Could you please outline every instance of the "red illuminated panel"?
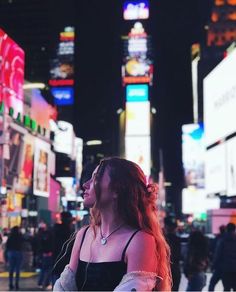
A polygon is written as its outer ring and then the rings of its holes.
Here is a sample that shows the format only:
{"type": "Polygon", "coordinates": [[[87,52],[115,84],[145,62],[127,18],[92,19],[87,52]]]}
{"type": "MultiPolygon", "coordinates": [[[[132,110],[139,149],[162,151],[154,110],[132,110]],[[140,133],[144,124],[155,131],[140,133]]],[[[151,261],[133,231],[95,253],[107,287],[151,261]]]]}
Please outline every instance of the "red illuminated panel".
{"type": "Polygon", "coordinates": [[[60,80],[56,80],[53,79],[49,80],[49,85],[54,86],[73,86],[74,84],[74,80],[72,79],[60,80]]]}
{"type": "Polygon", "coordinates": [[[123,83],[126,84],[144,83],[149,83],[151,82],[151,78],[148,76],[144,76],[136,77],[128,76],[123,78],[123,83]]]}
{"type": "Polygon", "coordinates": [[[1,99],[5,100],[5,105],[6,103],[7,108],[14,105],[14,109],[19,102],[19,100],[23,101],[23,94],[24,72],[24,51],[7,35],[4,31],[0,29],[0,79],[2,88],[1,89],[1,99]]]}

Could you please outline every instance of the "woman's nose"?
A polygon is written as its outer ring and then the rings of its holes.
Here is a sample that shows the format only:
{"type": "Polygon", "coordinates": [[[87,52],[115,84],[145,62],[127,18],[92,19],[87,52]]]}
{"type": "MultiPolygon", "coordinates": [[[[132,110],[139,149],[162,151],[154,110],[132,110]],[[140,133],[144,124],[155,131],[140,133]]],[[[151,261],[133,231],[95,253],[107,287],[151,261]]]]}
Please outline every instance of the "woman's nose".
{"type": "Polygon", "coordinates": [[[86,181],[83,185],[82,185],[85,190],[89,188],[89,181],[91,180],[86,181]]]}

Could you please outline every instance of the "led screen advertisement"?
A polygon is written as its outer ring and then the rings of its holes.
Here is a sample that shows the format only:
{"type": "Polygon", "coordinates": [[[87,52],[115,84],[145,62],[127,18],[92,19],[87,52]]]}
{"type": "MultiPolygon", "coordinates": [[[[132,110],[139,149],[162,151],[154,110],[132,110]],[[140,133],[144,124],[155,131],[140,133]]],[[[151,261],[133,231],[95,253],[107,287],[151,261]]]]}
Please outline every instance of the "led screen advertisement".
{"type": "Polygon", "coordinates": [[[27,134],[24,136],[23,143],[23,150],[21,154],[20,165],[20,170],[18,178],[16,182],[15,189],[15,191],[19,193],[26,194],[30,193],[32,189],[33,171],[34,148],[34,140],[35,140],[34,136],[30,135],[31,134],[27,134]]]}
{"type": "Polygon", "coordinates": [[[0,102],[3,98],[6,108],[12,107],[17,108],[18,112],[22,112],[23,106],[22,99],[23,101],[23,94],[24,72],[24,52],[4,31],[0,29],[0,78],[1,82],[0,87],[0,102]]]}
{"type": "Polygon", "coordinates": [[[220,207],[220,201],[219,197],[208,197],[206,192],[204,189],[184,188],[182,192],[182,212],[185,214],[192,214],[195,216],[207,212],[207,210],[214,209],[219,209],[220,207]]]}
{"type": "Polygon", "coordinates": [[[227,196],[235,196],[236,194],[236,137],[234,137],[226,141],[226,168],[227,186],[227,196]]]}
{"type": "Polygon", "coordinates": [[[74,42],[75,36],[74,27],[65,27],[63,32],[60,33],[60,40],[56,51],[55,58],[52,59],[50,63],[50,77],[49,84],[51,87],[51,91],[54,98],[54,103],[57,105],[69,105],[73,104],[74,100],[74,88],[73,90],[74,82],[74,42]]]}
{"type": "Polygon", "coordinates": [[[205,126],[206,142],[207,146],[208,146],[222,139],[235,132],[236,132],[236,117],[235,113],[236,105],[236,66],[235,68],[236,60],[236,48],[222,61],[210,72],[204,80],[204,120],[205,126]]]}
{"type": "Polygon", "coordinates": [[[123,38],[124,48],[124,56],[122,70],[122,75],[123,85],[127,84],[142,83],[147,83],[152,84],[153,72],[153,66],[150,54],[151,50],[150,49],[150,44],[149,39],[146,33],[142,23],[138,22],[135,22],[128,35],[128,36],[123,38]]]}
{"type": "Polygon", "coordinates": [[[20,172],[20,161],[22,154],[24,142],[23,137],[24,139],[24,133],[13,127],[9,127],[7,131],[7,133],[5,133],[5,137],[8,136],[7,140],[8,140],[7,144],[5,145],[4,166],[4,175],[8,187],[12,187],[16,178],[19,176],[20,172]]]}
{"type": "Polygon", "coordinates": [[[33,191],[34,195],[46,197],[49,197],[50,175],[49,172],[49,162],[50,148],[50,144],[40,139],[36,138],[35,141],[34,163],[34,176],[33,191]]]}
{"type": "Polygon", "coordinates": [[[137,0],[135,1],[125,1],[123,7],[123,18],[126,20],[149,19],[149,2],[146,0],[137,0]]]}
{"type": "Polygon", "coordinates": [[[135,135],[141,136],[146,135],[150,135],[150,104],[147,100],[147,102],[127,102],[126,105],[126,136],[135,135]]]}
{"type": "Polygon", "coordinates": [[[205,184],[205,172],[204,174],[205,166],[205,149],[204,130],[202,124],[187,124],[182,126],[182,157],[184,169],[185,177],[185,187],[194,186],[197,188],[204,188],[205,184]]]}
{"type": "Polygon", "coordinates": [[[142,84],[143,85],[137,84],[133,85],[127,85],[126,88],[126,101],[129,102],[139,102],[148,101],[149,97],[148,89],[148,85],[142,84]]]}
{"type": "Polygon", "coordinates": [[[73,87],[53,87],[51,90],[52,94],[54,97],[54,104],[59,105],[66,105],[73,104],[74,100],[74,91],[73,87]]]}
{"type": "Polygon", "coordinates": [[[227,190],[226,183],[226,147],[225,143],[222,143],[206,151],[206,169],[205,167],[206,188],[207,194],[214,194],[218,193],[222,194],[226,194],[226,188],[227,190]]]}
{"type": "Polygon", "coordinates": [[[138,164],[142,169],[145,175],[148,176],[150,175],[150,170],[151,166],[150,164],[151,158],[150,147],[150,136],[126,136],[125,139],[125,155],[126,159],[130,160],[138,164]]]}

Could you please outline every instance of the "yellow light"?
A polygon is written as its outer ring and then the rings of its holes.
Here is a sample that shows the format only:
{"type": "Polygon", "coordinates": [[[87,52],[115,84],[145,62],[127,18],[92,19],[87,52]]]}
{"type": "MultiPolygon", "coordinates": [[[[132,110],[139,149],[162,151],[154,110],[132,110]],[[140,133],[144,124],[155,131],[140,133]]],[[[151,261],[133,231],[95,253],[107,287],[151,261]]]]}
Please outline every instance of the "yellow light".
{"type": "Polygon", "coordinates": [[[43,83],[27,83],[23,85],[23,89],[43,89],[47,86],[43,83]]]}
{"type": "Polygon", "coordinates": [[[102,141],[100,140],[89,140],[91,141],[87,141],[85,144],[88,146],[101,145],[102,143],[102,141]]]}

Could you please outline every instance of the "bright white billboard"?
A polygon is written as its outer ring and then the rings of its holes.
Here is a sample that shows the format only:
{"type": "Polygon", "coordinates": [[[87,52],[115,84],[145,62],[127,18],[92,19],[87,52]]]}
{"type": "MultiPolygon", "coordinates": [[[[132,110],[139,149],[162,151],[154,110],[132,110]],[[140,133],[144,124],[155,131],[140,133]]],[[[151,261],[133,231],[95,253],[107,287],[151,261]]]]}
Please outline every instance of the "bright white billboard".
{"type": "Polygon", "coordinates": [[[222,143],[206,151],[206,167],[205,171],[206,179],[206,190],[208,194],[221,193],[226,193],[226,148],[225,143],[222,143]]]}
{"type": "Polygon", "coordinates": [[[204,120],[205,126],[206,142],[207,146],[208,146],[222,139],[235,132],[236,132],[236,113],[235,115],[236,106],[236,48],[213,70],[207,76],[204,80],[204,120]]]}
{"type": "Polygon", "coordinates": [[[187,189],[183,189],[182,194],[182,212],[185,214],[193,214],[196,216],[202,213],[206,213],[208,211],[206,210],[215,209],[219,209],[220,207],[220,201],[219,197],[215,197],[213,198],[207,197],[206,191],[203,189],[185,188],[187,189]]]}
{"type": "Polygon", "coordinates": [[[150,136],[142,137],[125,137],[125,153],[126,159],[130,160],[136,163],[141,167],[147,177],[150,175],[150,170],[151,166],[150,164],[151,158],[150,147],[150,136]]]}
{"type": "Polygon", "coordinates": [[[182,157],[184,169],[185,177],[185,183],[186,187],[190,186],[194,186],[197,188],[204,188],[205,184],[205,176],[204,172],[205,162],[205,152],[204,135],[203,126],[199,124],[187,124],[182,126],[182,157]]]}
{"type": "Polygon", "coordinates": [[[235,196],[236,194],[236,137],[234,137],[227,141],[226,142],[226,147],[227,155],[226,162],[227,160],[226,166],[227,184],[227,195],[230,196],[235,196]]]}
{"type": "Polygon", "coordinates": [[[150,102],[146,101],[147,102],[127,102],[126,105],[126,136],[135,135],[141,136],[144,135],[150,135],[150,102]]]}
{"type": "Polygon", "coordinates": [[[75,135],[73,129],[73,125],[70,123],[63,121],[58,121],[57,123],[57,127],[55,127],[54,132],[55,132],[54,143],[54,150],[57,152],[64,153],[70,155],[70,156],[73,155],[74,149],[74,143],[75,135]]]}
{"type": "Polygon", "coordinates": [[[49,197],[50,189],[49,191],[50,185],[49,161],[50,151],[50,144],[38,138],[35,138],[35,145],[34,166],[34,178],[33,191],[34,195],[46,197],[49,197]]]}

